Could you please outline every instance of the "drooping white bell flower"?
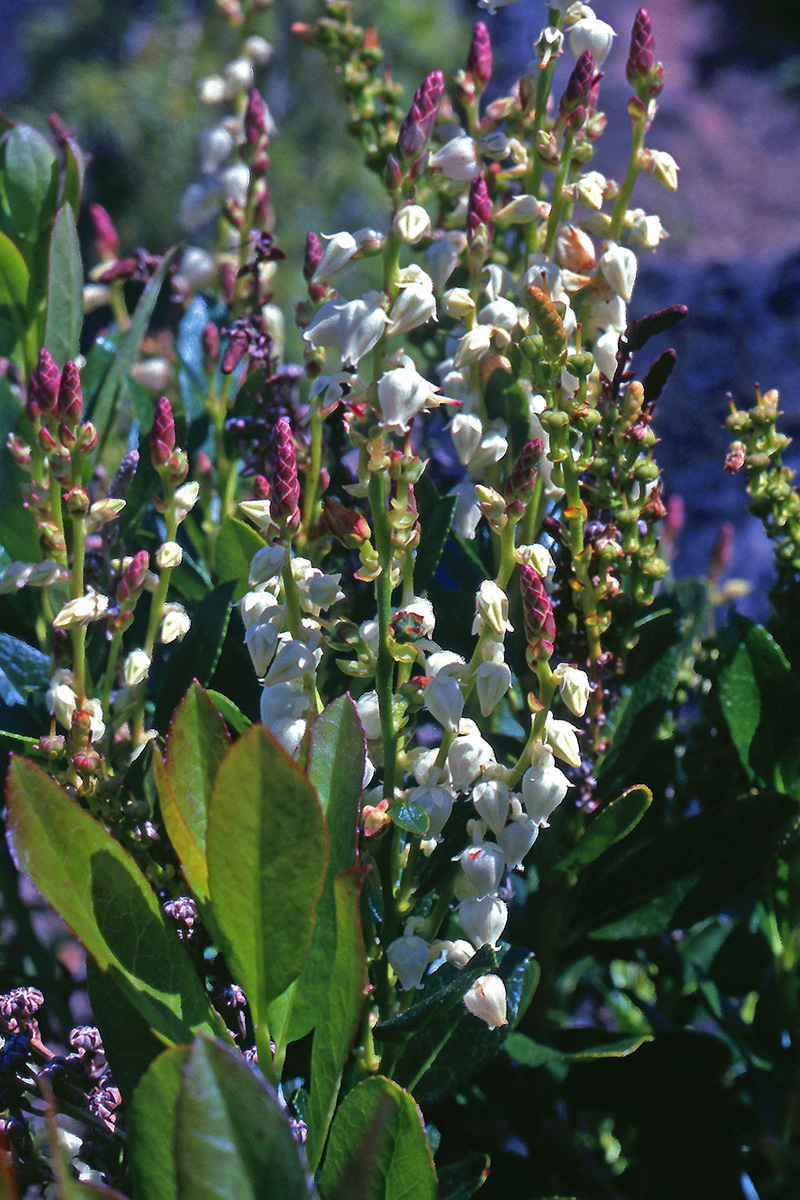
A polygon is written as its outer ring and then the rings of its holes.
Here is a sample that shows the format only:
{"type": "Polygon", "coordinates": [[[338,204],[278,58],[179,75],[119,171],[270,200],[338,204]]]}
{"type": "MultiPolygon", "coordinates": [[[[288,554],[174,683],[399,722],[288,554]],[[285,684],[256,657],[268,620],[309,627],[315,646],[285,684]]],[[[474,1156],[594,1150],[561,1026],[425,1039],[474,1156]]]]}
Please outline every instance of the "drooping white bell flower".
{"type": "Polygon", "coordinates": [[[422,986],[421,981],[429,961],[429,945],[414,933],[395,939],[388,947],[386,952],[388,960],[397,977],[402,990],[418,989],[422,986]]]}
{"type": "Polygon", "coordinates": [[[468,1010],[492,1029],[507,1025],[507,997],[505,985],[500,977],[494,974],[488,974],[478,978],[464,996],[463,1001],[468,1010]]]}
{"type": "Polygon", "coordinates": [[[470,889],[475,898],[490,896],[496,892],[502,879],[505,868],[505,857],[501,847],[486,842],[468,847],[457,857],[470,889]]]}
{"type": "Polygon", "coordinates": [[[564,799],[571,784],[564,773],[552,764],[533,765],[524,773],[521,783],[523,801],[527,814],[537,825],[547,827],[551,815],[564,799]]]}
{"type": "Polygon", "coordinates": [[[459,922],[470,940],[479,949],[486,944],[495,947],[505,928],[508,917],[508,910],[506,904],[496,896],[489,895],[479,899],[471,898],[463,899],[459,905],[457,911],[459,922]]]}

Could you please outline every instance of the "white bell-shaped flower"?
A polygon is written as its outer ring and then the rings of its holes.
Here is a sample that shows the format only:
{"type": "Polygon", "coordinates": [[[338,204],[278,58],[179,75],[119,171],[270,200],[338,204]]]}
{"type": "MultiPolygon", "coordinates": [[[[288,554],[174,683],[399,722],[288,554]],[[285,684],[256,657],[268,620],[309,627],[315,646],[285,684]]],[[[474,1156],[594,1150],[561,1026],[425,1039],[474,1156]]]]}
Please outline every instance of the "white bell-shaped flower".
{"type": "Polygon", "coordinates": [[[501,848],[491,843],[483,843],[467,847],[459,856],[458,860],[473,894],[477,898],[491,895],[497,891],[505,869],[505,857],[501,848]]]}
{"type": "Polygon", "coordinates": [[[485,945],[496,946],[507,924],[508,912],[506,904],[496,896],[485,896],[479,899],[467,898],[462,900],[457,909],[459,922],[470,940],[478,949],[485,945]]]}
{"type": "Polygon", "coordinates": [[[421,989],[421,981],[429,961],[429,945],[417,935],[411,934],[395,939],[386,950],[388,960],[398,979],[402,990],[421,989]]]}
{"type": "Polygon", "coordinates": [[[434,718],[448,732],[456,734],[461,720],[464,704],[464,697],[457,679],[448,675],[441,675],[432,679],[424,690],[424,705],[434,718]]]}
{"type": "Polygon", "coordinates": [[[463,998],[464,1004],[471,1013],[486,1023],[491,1030],[507,1024],[507,997],[505,985],[500,977],[494,974],[488,974],[478,978],[463,998]]]}
{"type": "Polygon", "coordinates": [[[489,743],[476,732],[456,737],[448,753],[447,763],[454,788],[458,791],[466,791],[478,776],[495,762],[493,750],[489,743]]]}
{"type": "Polygon", "coordinates": [[[568,36],[571,51],[577,60],[587,50],[591,52],[595,70],[599,70],[605,61],[611,49],[613,40],[616,35],[612,27],[603,21],[594,16],[585,16],[580,19],[570,28],[568,36]]]}
{"type": "Polygon", "coordinates": [[[533,765],[524,773],[521,783],[523,801],[527,814],[537,825],[547,827],[551,815],[564,799],[571,784],[562,771],[553,765],[533,765]]]}
{"type": "Polygon", "coordinates": [[[380,710],[377,692],[373,690],[359,697],[356,703],[357,713],[363,727],[366,738],[370,741],[377,741],[381,736],[380,710]]]}
{"type": "Polygon", "coordinates": [[[538,836],[540,826],[530,818],[522,814],[513,818],[498,835],[498,842],[506,860],[509,869],[519,868],[538,836]]]}
{"type": "Polygon", "coordinates": [[[441,172],[444,176],[457,182],[470,183],[476,174],[480,173],[480,166],[473,139],[465,134],[460,134],[449,141],[429,157],[428,165],[429,169],[441,172]]]}
{"type": "Polygon", "coordinates": [[[606,248],[599,261],[600,270],[613,292],[627,302],[631,299],[637,273],[637,259],[633,251],[628,248],[612,243],[606,248]]]}
{"type": "Polygon", "coordinates": [[[440,840],[443,829],[452,811],[454,800],[454,796],[448,788],[441,786],[419,786],[409,789],[407,796],[408,802],[422,809],[428,818],[427,839],[440,840]]]}
{"type": "Polygon", "coordinates": [[[578,668],[564,664],[559,664],[553,673],[558,682],[560,695],[565,704],[575,716],[581,717],[585,714],[591,689],[590,681],[586,673],[578,668]]]}
{"type": "Polygon", "coordinates": [[[508,817],[510,802],[510,792],[508,786],[500,780],[490,780],[476,785],[472,793],[472,801],[478,813],[497,838],[505,826],[508,817]]]}
{"type": "Polygon", "coordinates": [[[483,716],[488,716],[507,692],[511,684],[512,676],[510,669],[505,662],[485,661],[477,669],[475,676],[476,689],[481,710],[483,716]]]}
{"type": "Polygon", "coordinates": [[[578,729],[568,721],[553,719],[549,713],[546,719],[544,739],[545,743],[554,755],[577,769],[581,764],[580,748],[577,738],[578,729]]]}

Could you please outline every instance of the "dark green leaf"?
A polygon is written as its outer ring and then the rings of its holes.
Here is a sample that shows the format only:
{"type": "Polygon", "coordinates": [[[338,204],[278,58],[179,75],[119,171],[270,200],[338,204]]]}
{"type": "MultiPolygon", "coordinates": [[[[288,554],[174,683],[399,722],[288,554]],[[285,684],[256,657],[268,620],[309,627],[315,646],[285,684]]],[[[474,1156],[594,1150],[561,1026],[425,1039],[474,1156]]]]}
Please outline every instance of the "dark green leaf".
{"type": "Polygon", "coordinates": [[[568,1063],[586,1061],[598,1058],[617,1057],[624,1057],[632,1053],[643,1044],[653,1040],[649,1035],[623,1037],[573,1051],[564,1051],[534,1041],[525,1035],[516,1032],[509,1035],[504,1046],[506,1053],[518,1064],[530,1067],[536,1067],[555,1061],[568,1063]]]}
{"type": "Polygon", "coordinates": [[[44,335],[44,344],[59,365],[77,356],[83,319],[83,268],[74,215],[68,202],[59,210],[51,234],[47,286],[47,311],[44,335]]]}
{"type": "Polygon", "coordinates": [[[52,222],[57,201],[58,181],[58,165],[53,151],[43,136],[30,126],[19,124],[12,129],[5,140],[3,183],[9,214],[20,237],[32,240],[52,222]]]}
{"type": "Polygon", "coordinates": [[[447,972],[452,976],[446,984],[439,976],[446,968],[442,968],[429,979],[432,986],[422,999],[397,1016],[380,1023],[375,1029],[375,1037],[385,1041],[402,1039],[428,1025],[434,1018],[441,1023],[452,1010],[457,1007],[466,993],[480,976],[495,971],[497,966],[496,952],[490,946],[483,946],[461,970],[447,972]]]}
{"type": "Polygon", "coordinates": [[[390,805],[387,812],[393,823],[405,830],[424,837],[429,827],[429,819],[427,813],[419,806],[406,800],[399,800],[390,805]]]}
{"type": "Polygon", "coordinates": [[[176,1107],[175,1148],[178,1200],[307,1200],[315,1195],[310,1177],[305,1170],[287,1118],[275,1095],[235,1051],[206,1038],[199,1038],[192,1046],[183,1071],[176,1107]]]}
{"type": "Polygon", "coordinates": [[[490,375],[486,385],[485,399],[487,412],[490,420],[501,420],[507,425],[509,449],[512,460],[516,461],[522,449],[529,439],[530,418],[528,397],[521,383],[507,371],[498,368],[490,375]]]}
{"type": "Polygon", "coordinates": [[[63,201],[70,204],[74,213],[80,212],[80,205],[86,164],[84,155],[77,143],[69,137],[64,144],[65,168],[64,172],[63,201]]]}
{"type": "Polygon", "coordinates": [[[445,543],[450,533],[458,499],[456,495],[439,495],[434,484],[427,474],[423,474],[415,487],[415,495],[419,510],[420,526],[420,541],[416,556],[414,577],[416,590],[421,593],[427,589],[440,560],[445,543]]]}
{"type": "Polygon", "coordinates": [[[308,1113],[308,1130],[306,1150],[311,1168],[315,1169],[320,1159],[339,1091],[343,1070],[356,1036],[368,978],[359,910],[361,886],[358,870],[351,870],[334,880],[336,932],[336,951],[326,982],[327,988],[324,1007],[320,1018],[316,1023],[312,1046],[311,1067],[311,1090],[308,1113]]]}
{"type": "Polygon", "coordinates": [[[779,646],[764,628],[734,613],[720,635],[721,667],[719,675],[720,704],[741,761],[750,778],[800,799],[800,734],[796,717],[800,709],[800,688],[779,646]]]}
{"type": "Polygon", "coordinates": [[[489,1176],[489,1157],[479,1153],[474,1153],[462,1161],[438,1168],[439,1196],[440,1200],[469,1200],[483,1185],[489,1176]]]}
{"type": "Polygon", "coordinates": [[[202,902],[208,900],[208,886],[206,856],[206,830],[208,809],[216,773],[230,745],[225,723],[210,699],[197,683],[193,682],[174,714],[167,737],[163,765],[156,750],[154,764],[165,828],[182,866],[184,874],[197,899],[202,902]]]}
{"type": "Polygon", "coordinates": [[[160,1054],[150,1065],[136,1089],[129,1115],[129,1137],[131,1168],[135,1200],[179,1200],[175,1146],[178,1098],[180,1094],[184,1071],[190,1052],[189,1046],[179,1046],[160,1054]]]}
{"type": "Polygon", "coordinates": [[[557,870],[573,872],[598,858],[608,847],[622,840],[638,823],[644,815],[652,801],[652,794],[647,787],[635,786],[627,790],[618,798],[603,806],[596,817],[591,821],[577,846],[558,862],[557,870]]]}
{"type": "Polygon", "coordinates": [[[176,707],[194,679],[204,688],[210,681],[219,658],[230,616],[234,586],[231,582],[222,584],[209,593],[195,608],[190,629],[179,644],[171,650],[166,669],[161,678],[154,717],[154,725],[160,731],[164,731],[176,707]]]}
{"type": "Polygon", "coordinates": [[[115,1084],[120,1090],[126,1108],[132,1102],[134,1091],[153,1060],[162,1053],[164,1046],[153,1034],[148,1024],[130,1003],[121,989],[89,958],[87,962],[87,988],[94,1022],[101,1032],[104,1054],[109,1064],[115,1084]]]}
{"type": "Polygon", "coordinates": [[[10,560],[34,562],[39,560],[40,555],[35,516],[32,508],[23,508],[21,502],[21,489],[27,478],[13,460],[7,446],[8,437],[14,430],[20,418],[21,408],[19,397],[12,391],[8,378],[0,378],[0,543],[6,550],[10,560]]]}
{"type": "Polygon", "coordinates": [[[235,517],[228,517],[221,525],[215,544],[215,572],[220,582],[235,581],[234,601],[238,601],[250,590],[248,580],[251,561],[255,554],[266,545],[265,540],[249,525],[235,517]]]}
{"type": "Polygon", "coordinates": [[[437,1200],[438,1189],[432,1158],[419,1111],[411,1096],[391,1080],[377,1076],[361,1083],[345,1097],[334,1119],[319,1185],[324,1200],[437,1200]]]}
{"type": "Polygon", "coordinates": [[[282,994],[299,973],[311,945],[316,910],[326,871],[328,854],[325,821],[314,790],[305,776],[261,726],[253,726],[231,747],[217,773],[208,814],[206,838],[209,889],[214,919],[223,940],[226,959],[247,995],[257,1026],[263,1026],[269,1002],[282,994]]]}
{"type": "Polygon", "coordinates": [[[5,633],[0,633],[0,700],[6,704],[24,704],[29,696],[46,692],[50,682],[50,657],[27,644],[5,633]]]}
{"type": "Polygon", "coordinates": [[[25,334],[27,321],[26,314],[30,278],[28,268],[20,251],[6,235],[0,232],[0,353],[10,356],[25,334]]]}
{"type": "Polygon", "coordinates": [[[19,869],[29,876],[51,905],[56,908],[102,969],[108,972],[128,999],[165,1042],[189,1041],[196,1027],[220,1028],[190,959],[165,920],[155,896],[130,855],[46,773],[28,760],[13,758],[7,784],[7,837],[19,869]]]}

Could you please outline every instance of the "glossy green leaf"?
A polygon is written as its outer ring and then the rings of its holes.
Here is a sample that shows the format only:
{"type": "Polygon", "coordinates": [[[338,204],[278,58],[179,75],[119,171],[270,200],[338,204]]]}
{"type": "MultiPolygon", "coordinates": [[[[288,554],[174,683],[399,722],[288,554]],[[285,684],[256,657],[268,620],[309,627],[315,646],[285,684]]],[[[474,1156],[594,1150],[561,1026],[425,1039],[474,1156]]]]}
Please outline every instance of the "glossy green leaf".
{"type": "MultiPolygon", "coordinates": [[[[7,444],[9,435],[15,428],[20,417],[21,405],[7,378],[0,378],[0,544],[7,553],[9,561],[35,562],[39,560],[40,554],[35,515],[32,508],[23,508],[20,502],[21,488],[28,477],[24,475],[11,456],[7,444]]],[[[2,340],[2,328],[0,328],[0,343],[2,340]]]]}
{"type": "Polygon", "coordinates": [[[83,319],[83,268],[74,215],[71,205],[67,202],[57,213],[50,240],[47,286],[47,301],[44,343],[58,365],[77,356],[83,319]]]}
{"type": "Polygon", "coordinates": [[[281,995],[300,972],[311,945],[316,911],[327,867],[328,839],[323,815],[312,785],[263,727],[254,725],[231,747],[217,772],[209,808],[206,835],[209,892],[214,919],[223,940],[226,961],[247,995],[257,1025],[263,1025],[269,1001],[281,995]]]}
{"type": "Polygon", "coordinates": [[[165,731],[176,708],[194,680],[204,687],[209,683],[219,658],[230,618],[233,583],[224,583],[210,592],[195,608],[190,629],[178,645],[171,648],[165,670],[160,675],[158,693],[153,721],[158,731],[165,731]]]}
{"type": "Polygon", "coordinates": [[[651,1036],[637,1036],[621,1037],[573,1051],[565,1051],[537,1042],[523,1034],[515,1032],[508,1037],[504,1046],[505,1051],[513,1061],[521,1065],[535,1068],[550,1062],[560,1062],[571,1063],[588,1061],[599,1058],[615,1058],[628,1056],[645,1043],[654,1040],[651,1036]]]}
{"type": "Polygon", "coordinates": [[[419,806],[407,800],[398,800],[390,805],[387,812],[393,823],[402,829],[423,838],[428,831],[429,821],[427,813],[419,806]]]}
{"type": "Polygon", "coordinates": [[[796,803],[787,797],[763,792],[758,795],[726,800],[669,828],[635,840],[634,847],[625,842],[611,849],[583,872],[583,884],[572,914],[573,928],[605,939],[662,935],[673,929],[684,929],[741,901],[742,897],[759,886],[762,873],[771,867],[780,844],[797,815],[796,803]]]}
{"type": "Polygon", "coordinates": [[[251,561],[255,554],[266,545],[265,541],[253,528],[237,518],[229,517],[221,525],[215,544],[215,572],[220,582],[235,581],[234,601],[238,601],[250,590],[248,580],[251,561]]]}
{"type": "Polygon", "coordinates": [[[326,979],[327,989],[323,1011],[316,1023],[312,1046],[311,1067],[311,1089],[308,1113],[308,1129],[306,1150],[311,1168],[315,1169],[320,1159],[339,1091],[343,1070],[357,1033],[368,978],[359,910],[361,891],[361,882],[358,870],[351,870],[334,880],[336,930],[336,945],[335,956],[326,979]]]}
{"type": "Polygon", "coordinates": [[[71,138],[67,138],[64,143],[64,168],[63,201],[70,204],[74,213],[80,212],[81,198],[86,165],[85,156],[76,142],[71,138]]]}
{"type": "Polygon", "coordinates": [[[766,629],[734,614],[720,634],[721,669],[719,675],[719,694],[721,707],[735,747],[749,778],[800,798],[800,736],[796,716],[800,708],[800,688],[781,649],[766,629]]]}
{"type": "MultiPolygon", "coordinates": [[[[113,425],[119,403],[125,387],[128,374],[136,361],[163,283],[174,252],[169,252],[164,257],[158,269],[143,291],[133,315],[129,328],[120,341],[116,355],[104,377],[102,385],[90,404],[87,416],[95,425],[98,431],[98,456],[101,451],[113,425]]],[[[148,433],[149,428],[142,431],[148,433]]]]}
{"type": "MultiPolygon", "coordinates": [[[[162,814],[167,833],[181,863],[186,879],[199,901],[208,900],[208,887],[206,857],[206,829],[208,809],[216,773],[230,745],[230,740],[223,720],[209,697],[195,680],[176,710],[167,735],[164,762],[155,768],[162,814]]],[[[153,765],[161,762],[156,752],[153,765]]]]}
{"type": "Polygon", "coordinates": [[[423,474],[415,487],[415,496],[418,504],[420,523],[420,540],[415,562],[415,585],[419,593],[426,590],[440,561],[443,549],[451,530],[458,499],[455,494],[440,495],[428,474],[423,474]]]}
{"type": "Polygon", "coordinates": [[[0,701],[6,704],[24,704],[29,696],[43,692],[49,687],[50,677],[50,658],[26,643],[6,633],[0,633],[0,701]]]}
{"type": "Polygon", "coordinates": [[[197,1028],[221,1028],[221,1023],[211,1010],[195,969],[172,929],[168,927],[155,896],[130,855],[46,773],[28,760],[13,758],[9,771],[7,789],[7,837],[17,864],[61,915],[102,969],[108,972],[132,1004],[165,1042],[189,1041],[197,1028]]]}
{"type": "Polygon", "coordinates": [[[319,1185],[323,1200],[438,1200],[438,1186],[432,1158],[419,1110],[411,1096],[391,1080],[377,1076],[364,1081],[347,1094],[338,1110],[333,1123],[319,1185]]]}
{"type": "Polygon", "coordinates": [[[58,166],[55,155],[45,138],[34,128],[20,123],[10,131],[5,142],[2,182],[7,207],[19,237],[33,240],[52,220],[57,202],[58,180],[58,166]]]}
{"type": "Polygon", "coordinates": [[[640,785],[628,789],[616,799],[604,805],[588,826],[578,845],[558,862],[557,869],[570,872],[576,871],[598,858],[607,848],[623,839],[638,823],[644,815],[652,801],[652,793],[648,788],[640,785]]]}
{"type": "Polygon", "coordinates": [[[5,234],[0,233],[0,310],[7,309],[11,310],[9,319],[22,328],[28,297],[28,290],[30,278],[28,268],[20,251],[5,234]]]}
{"type": "Polygon", "coordinates": [[[499,1053],[508,1035],[526,1011],[539,980],[540,969],[533,955],[518,947],[509,947],[503,953],[498,952],[498,966],[493,970],[505,983],[507,995],[507,1025],[493,1030],[461,1005],[430,1022],[413,1035],[408,1044],[397,1070],[398,1080],[411,1089],[418,1100],[423,1105],[449,1094],[463,1085],[499,1053]]]}
{"type": "Polygon", "coordinates": [[[297,1040],[314,1028],[327,1003],[328,981],[337,942],[337,923],[334,879],[357,863],[358,824],[366,751],[364,734],[352,700],[346,694],[328,706],[312,725],[307,776],[315,789],[326,820],[330,840],[328,869],[316,916],[316,922],[311,949],[298,978],[278,1008],[270,1011],[270,1027],[275,1038],[283,1044],[297,1040]]]}
{"type": "Polygon", "coordinates": [[[175,1200],[179,1199],[175,1145],[177,1106],[183,1078],[183,1071],[189,1056],[189,1046],[180,1046],[165,1051],[152,1062],[136,1089],[130,1109],[128,1134],[131,1171],[134,1188],[134,1200],[175,1200]]]}

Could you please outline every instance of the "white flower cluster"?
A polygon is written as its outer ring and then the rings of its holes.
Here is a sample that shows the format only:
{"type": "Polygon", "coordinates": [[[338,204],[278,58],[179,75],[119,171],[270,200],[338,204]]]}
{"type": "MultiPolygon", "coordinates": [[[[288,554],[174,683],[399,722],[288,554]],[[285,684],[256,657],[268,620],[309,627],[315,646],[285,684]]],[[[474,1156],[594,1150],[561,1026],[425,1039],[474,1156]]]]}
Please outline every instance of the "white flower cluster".
{"type": "Polygon", "coordinates": [[[340,576],[324,574],[306,559],[292,556],[288,548],[273,544],[260,550],[252,561],[249,578],[251,589],[240,602],[246,643],[257,675],[262,684],[261,721],[291,756],[297,752],[306,729],[308,718],[318,712],[315,683],[316,671],[323,654],[320,613],[343,597],[339,584],[340,576]],[[292,589],[303,614],[293,627],[286,595],[287,582],[292,589]]]}

